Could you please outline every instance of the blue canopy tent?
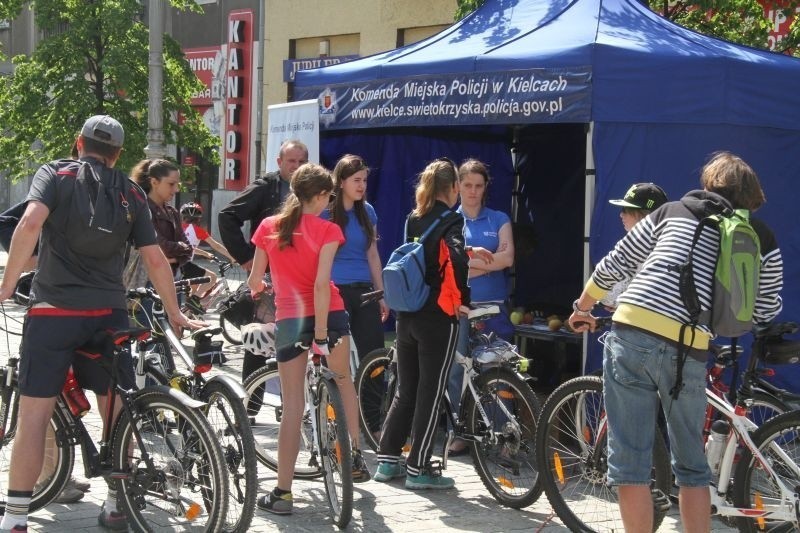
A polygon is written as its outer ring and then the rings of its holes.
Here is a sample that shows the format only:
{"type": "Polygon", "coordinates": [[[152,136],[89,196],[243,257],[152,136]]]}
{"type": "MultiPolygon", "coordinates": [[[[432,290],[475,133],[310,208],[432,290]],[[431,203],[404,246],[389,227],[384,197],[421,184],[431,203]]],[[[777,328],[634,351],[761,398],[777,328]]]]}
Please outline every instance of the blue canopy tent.
{"type": "Polygon", "coordinates": [[[548,298],[568,305],[592,264],[601,258],[623,233],[615,208],[607,200],[620,196],[634,180],[660,183],[672,200],[698,185],[699,171],[710,152],[730,149],[755,167],[767,192],[768,204],[757,214],[774,228],[783,252],[785,265],[784,318],[800,320],[800,233],[795,230],[800,170],[791,156],[800,144],[800,60],[711,38],[672,24],[634,0],[488,0],[483,7],[445,31],[413,45],[331,67],[297,73],[295,99],[320,99],[323,161],[329,164],[346,151],[361,153],[376,170],[370,184],[370,197],[380,212],[381,251],[385,255],[401,239],[403,215],[411,208],[413,177],[428,160],[447,154],[455,159],[471,156],[489,162],[493,173],[489,206],[513,211],[516,221],[541,224],[533,260],[517,265],[517,298],[530,301],[548,298]],[[564,275],[576,278],[573,283],[559,283],[564,275]]]}

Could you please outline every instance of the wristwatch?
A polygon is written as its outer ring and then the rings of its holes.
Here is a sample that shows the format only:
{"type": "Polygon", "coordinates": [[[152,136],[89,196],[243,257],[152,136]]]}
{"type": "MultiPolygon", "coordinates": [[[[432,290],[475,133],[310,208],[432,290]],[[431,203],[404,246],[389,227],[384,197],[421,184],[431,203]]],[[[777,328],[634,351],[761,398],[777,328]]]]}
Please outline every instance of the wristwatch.
{"type": "Polygon", "coordinates": [[[580,309],[578,305],[578,299],[576,299],[572,304],[572,308],[575,314],[579,316],[591,316],[591,309],[587,311],[580,309]]]}

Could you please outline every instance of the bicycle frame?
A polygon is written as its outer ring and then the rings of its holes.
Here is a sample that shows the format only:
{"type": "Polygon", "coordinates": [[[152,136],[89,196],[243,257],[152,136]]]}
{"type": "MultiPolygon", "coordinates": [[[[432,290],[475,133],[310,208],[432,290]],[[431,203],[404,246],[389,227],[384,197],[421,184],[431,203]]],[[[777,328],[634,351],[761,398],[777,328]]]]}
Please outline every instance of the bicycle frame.
{"type": "MultiPolygon", "coordinates": [[[[757,429],[757,425],[746,417],[746,408],[743,404],[734,406],[706,388],[707,401],[731,423],[731,431],[721,459],[718,486],[709,485],[713,514],[722,516],[746,517],[755,519],[768,517],[788,521],[797,520],[796,507],[798,497],[793,488],[789,488],[776,473],[770,463],[757,448],[750,437],[750,432],[757,429]],[[737,449],[740,444],[744,445],[750,450],[760,466],[779,487],[781,494],[781,503],[763,509],[739,508],[734,506],[726,501],[726,495],[730,485],[737,449]]],[[[795,475],[800,476],[800,465],[795,464],[779,447],[772,445],[774,449],[787,465],[791,465],[795,475]]]]}

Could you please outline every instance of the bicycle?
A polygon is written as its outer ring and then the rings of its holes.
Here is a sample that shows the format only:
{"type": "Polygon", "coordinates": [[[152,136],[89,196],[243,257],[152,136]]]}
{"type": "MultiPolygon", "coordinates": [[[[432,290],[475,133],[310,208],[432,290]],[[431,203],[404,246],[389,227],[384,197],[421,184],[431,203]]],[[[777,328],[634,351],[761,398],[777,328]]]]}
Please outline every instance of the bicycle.
{"type": "MultiPolygon", "coordinates": [[[[182,307],[182,311],[190,317],[201,319],[210,308],[216,311],[220,314],[219,323],[224,338],[233,345],[238,345],[242,344],[240,327],[227,319],[223,311],[230,307],[238,297],[238,292],[231,290],[228,278],[229,272],[236,273],[233,269],[238,265],[212,257],[207,260],[218,267],[218,275],[215,284],[201,296],[190,296],[190,289],[182,290],[185,298],[185,302],[182,307]]],[[[211,280],[205,277],[207,283],[211,280]]]]}
{"type": "MultiPolygon", "coordinates": [[[[747,416],[752,400],[739,393],[735,404],[725,397],[706,387],[706,400],[724,422],[728,432],[723,446],[707,446],[706,451],[715,481],[710,486],[712,515],[736,518],[740,531],[772,530],[779,531],[796,530],[800,524],[800,426],[800,411],[791,411],[767,420],[760,428],[747,416]]],[[[602,402],[602,381],[596,377],[578,377],[563,384],[546,400],[539,422],[537,437],[537,458],[542,466],[541,478],[545,493],[559,518],[573,531],[619,530],[622,526],[621,521],[608,518],[619,516],[617,494],[606,486],[606,441],[607,423],[602,402]]],[[[794,324],[776,324],[755,334],[762,345],[788,359],[800,358],[800,342],[783,340],[783,335],[797,330],[794,324]]],[[[663,440],[656,437],[654,451],[654,483],[656,512],[654,526],[658,526],[663,516],[658,504],[669,485],[669,472],[663,440]]]]}
{"type": "MultiPolygon", "coordinates": [[[[333,373],[324,365],[323,358],[309,350],[304,390],[306,410],[302,421],[300,451],[296,462],[295,479],[323,478],[333,521],[340,529],[349,523],[352,512],[352,448],[347,426],[342,398],[333,373]]],[[[282,414],[282,404],[277,361],[272,360],[245,379],[244,388],[248,395],[248,409],[253,421],[253,432],[256,443],[256,453],[260,462],[276,472],[278,467],[277,452],[277,436],[282,414]]]]}
{"type": "MultiPolygon", "coordinates": [[[[527,369],[528,360],[521,357],[514,346],[509,343],[478,332],[476,324],[500,312],[498,305],[475,309],[469,316],[471,336],[471,357],[455,360],[465,368],[465,383],[459,412],[455,413],[448,395],[444,396],[443,407],[452,428],[448,433],[442,453],[442,468],[446,469],[450,445],[456,436],[469,443],[474,466],[485,487],[503,505],[514,508],[523,508],[533,503],[541,493],[536,463],[533,458],[536,421],[540,411],[540,403],[522,373],[527,369]]],[[[376,428],[382,427],[396,388],[396,342],[392,347],[373,351],[362,360],[356,373],[355,384],[359,400],[359,422],[368,444],[373,450],[377,450],[376,428]]]]}
{"type": "MultiPolygon", "coordinates": [[[[100,364],[111,376],[111,387],[118,394],[109,396],[109,412],[113,411],[114,401],[121,401],[122,410],[115,423],[104,425],[98,449],[88,431],[79,412],[73,412],[70,401],[63,392],[58,397],[50,423],[51,437],[55,439],[54,455],[47,460],[30,501],[30,513],[46,506],[61,492],[71,476],[77,446],[81,448],[85,478],[104,476],[117,489],[118,503],[135,531],[153,531],[165,528],[183,528],[193,531],[219,531],[227,509],[227,482],[221,448],[199,410],[204,404],[168,387],[150,387],[137,391],[127,391],[119,385],[118,367],[121,353],[130,350],[131,344],[148,336],[149,330],[134,328],[98,332],[90,342],[76,351],[77,355],[88,357],[100,364]]],[[[18,357],[11,357],[6,365],[0,368],[0,476],[0,506],[5,509],[9,453],[18,425],[18,357]]]]}
{"type": "MultiPolygon", "coordinates": [[[[241,384],[225,374],[219,374],[207,379],[203,376],[212,368],[212,360],[221,354],[221,341],[216,343],[210,342],[210,338],[220,332],[220,328],[204,328],[193,333],[192,337],[195,341],[194,357],[190,356],[171,327],[160,299],[152,288],[140,288],[128,291],[128,299],[141,303],[149,301],[152,305],[153,335],[148,339],[139,342],[137,353],[134,359],[137,384],[141,387],[148,383],[171,386],[204,403],[203,411],[214,433],[215,438],[221,443],[229,480],[229,503],[223,531],[246,531],[252,521],[258,489],[256,448],[244,401],[248,397],[241,384]],[[177,353],[189,372],[183,373],[176,370],[173,353],[177,353]],[[157,345],[162,351],[166,340],[166,352],[152,351],[157,345]]],[[[194,280],[183,280],[186,287],[194,280]]]]}

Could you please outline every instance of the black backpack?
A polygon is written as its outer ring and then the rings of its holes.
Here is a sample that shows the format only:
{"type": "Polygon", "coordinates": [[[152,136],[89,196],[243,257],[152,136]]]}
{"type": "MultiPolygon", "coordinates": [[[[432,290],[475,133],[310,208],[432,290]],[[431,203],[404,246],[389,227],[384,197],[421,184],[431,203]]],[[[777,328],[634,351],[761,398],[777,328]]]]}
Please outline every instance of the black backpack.
{"type": "Polygon", "coordinates": [[[90,163],[72,160],[60,160],[50,164],[55,172],[66,180],[72,178],[74,182],[72,187],[60,187],[58,199],[59,203],[51,214],[55,226],[62,231],[70,249],[81,256],[98,259],[105,259],[117,254],[127,243],[134,220],[134,208],[128,198],[129,190],[129,180],[123,173],[115,169],[105,169],[112,174],[106,184],[101,180],[90,163]]]}

